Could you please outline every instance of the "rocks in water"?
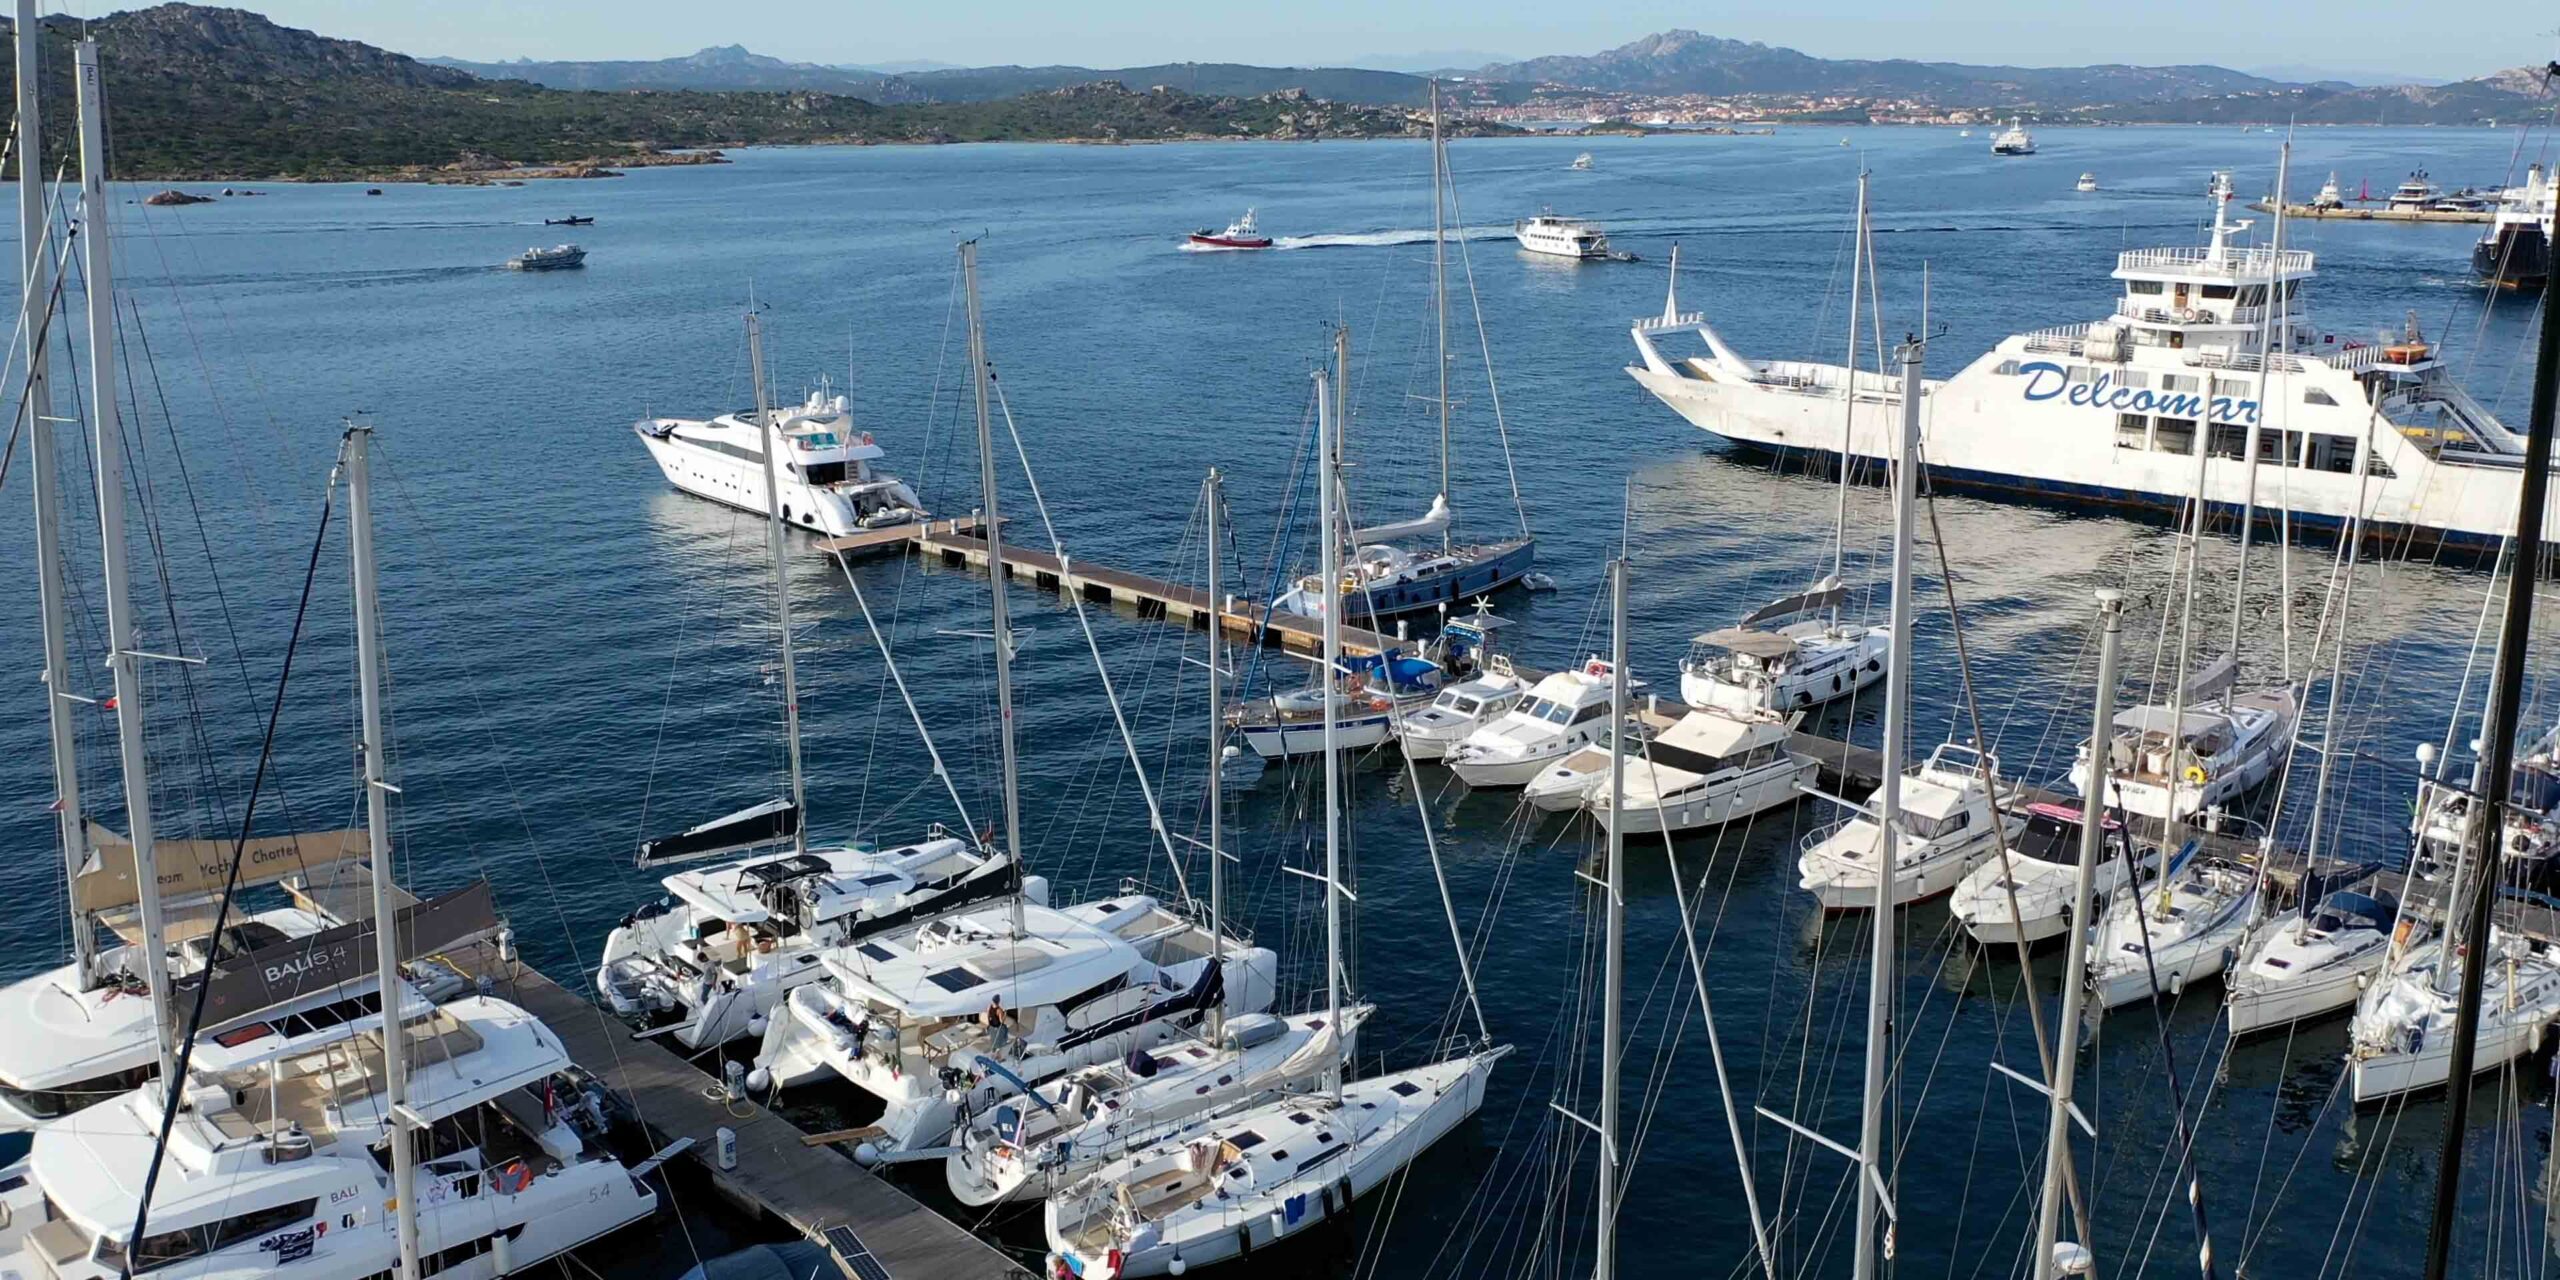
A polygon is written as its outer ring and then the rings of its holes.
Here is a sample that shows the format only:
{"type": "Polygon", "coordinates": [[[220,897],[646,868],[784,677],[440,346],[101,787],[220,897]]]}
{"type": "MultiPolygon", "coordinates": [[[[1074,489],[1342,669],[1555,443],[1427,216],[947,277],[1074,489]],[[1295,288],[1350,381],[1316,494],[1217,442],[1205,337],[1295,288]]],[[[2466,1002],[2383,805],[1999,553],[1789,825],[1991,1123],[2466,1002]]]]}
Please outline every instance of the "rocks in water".
{"type": "Polygon", "coordinates": [[[165,207],[212,203],[215,198],[206,196],[196,195],[173,188],[155,193],[144,200],[145,205],[165,207]]]}

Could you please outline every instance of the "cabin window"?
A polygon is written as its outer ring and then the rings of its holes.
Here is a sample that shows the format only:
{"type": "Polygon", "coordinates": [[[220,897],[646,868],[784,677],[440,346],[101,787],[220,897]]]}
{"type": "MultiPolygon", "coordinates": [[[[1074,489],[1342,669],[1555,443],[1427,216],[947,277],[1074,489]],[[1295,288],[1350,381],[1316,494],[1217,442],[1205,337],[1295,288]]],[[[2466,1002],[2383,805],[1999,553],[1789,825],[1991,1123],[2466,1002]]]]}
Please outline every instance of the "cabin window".
{"type": "Polygon", "coordinates": [[[2157,419],[2156,436],[2156,447],[2159,451],[2182,455],[2192,455],[2194,448],[2195,431],[2196,423],[2190,419],[2162,417],[2157,419]]]}
{"type": "Polygon", "coordinates": [[[2242,461],[2245,457],[2246,435],[2243,429],[2236,426],[2216,424],[2211,426],[2208,433],[2207,445],[2209,456],[2242,461]]]}
{"type": "Polygon", "coordinates": [[[2335,473],[2352,473],[2355,467],[2356,441],[2352,436],[2317,434],[2311,437],[2310,446],[2311,450],[2307,465],[2312,468],[2335,473]]]}
{"type": "Polygon", "coordinates": [[[2149,446],[2149,419],[2147,415],[2132,413],[2118,413],[2116,421],[2116,447],[2139,450],[2149,446]]]}
{"type": "Polygon", "coordinates": [[[1581,724],[1605,715],[1609,712],[1610,708],[1608,703],[1593,703],[1580,708],[1572,717],[1571,724],[1581,724]]]}
{"type": "Polygon", "coordinates": [[[1906,833],[1921,839],[1934,839],[1962,832],[1969,827],[1970,810],[1960,810],[1952,815],[1936,817],[1907,812],[1902,815],[1902,822],[1906,833]]]}
{"type": "Polygon", "coordinates": [[[1237,1131],[1229,1140],[1229,1144],[1241,1151],[1249,1150],[1262,1144],[1265,1140],[1258,1132],[1250,1130],[1237,1131]]]}
{"type": "Polygon", "coordinates": [[[2163,292],[2163,283],[2155,280],[2132,280],[2127,282],[2128,294],[2157,296],[2163,292]]]}
{"type": "Polygon", "coordinates": [[[305,1199],[196,1227],[146,1236],[134,1253],[132,1270],[138,1273],[200,1256],[310,1220],[316,1207],[316,1200],[305,1199]]]}
{"type": "Polygon", "coordinates": [[[1994,370],[1996,374],[2004,376],[2018,376],[2021,372],[2021,362],[2012,359],[2001,362],[1994,370]]]}
{"type": "Polygon", "coordinates": [[[847,479],[847,464],[841,461],[812,463],[802,468],[802,474],[809,485],[824,486],[840,483],[847,479]]]}
{"type": "Polygon", "coordinates": [[[2224,284],[2206,284],[2201,287],[2201,296],[2206,299],[2215,300],[2232,300],[2235,296],[2235,286],[2224,284]]]}
{"type": "Polygon", "coordinates": [[[2329,393],[2322,389],[2314,387],[2305,389],[2303,397],[2304,403],[2313,405],[2334,406],[2338,403],[2329,393]]]}

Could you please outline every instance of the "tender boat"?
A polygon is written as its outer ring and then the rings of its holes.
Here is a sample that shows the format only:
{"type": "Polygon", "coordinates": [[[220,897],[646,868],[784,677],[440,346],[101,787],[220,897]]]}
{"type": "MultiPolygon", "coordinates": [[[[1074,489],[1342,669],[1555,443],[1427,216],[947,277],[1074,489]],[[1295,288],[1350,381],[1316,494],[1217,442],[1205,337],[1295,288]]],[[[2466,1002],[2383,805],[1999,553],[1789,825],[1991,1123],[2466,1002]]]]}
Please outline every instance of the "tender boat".
{"type": "Polygon", "coordinates": [[[2024,127],[2020,121],[2013,117],[2008,126],[1993,137],[1991,153],[2002,156],[2026,156],[2036,153],[2036,145],[2032,133],[2024,127]]]}
{"type": "Polygon", "coordinates": [[[1885,628],[1841,621],[1837,613],[1849,594],[1836,578],[1825,577],[1800,594],[1780,598],[1746,615],[1737,626],[1697,635],[1681,665],[1681,696],[1688,704],[1737,711],[1784,711],[1808,709],[1860,691],[1883,678],[1891,661],[1891,636],[1885,628]],[[1764,624],[1788,618],[1801,618],[1774,631],[1758,629],[1764,624]]]}
{"type": "Polygon", "coordinates": [[[1255,210],[1249,208],[1244,215],[1222,231],[1212,231],[1204,228],[1188,234],[1186,247],[1197,250],[1253,250],[1271,248],[1273,240],[1259,231],[1255,210]]]}
{"type": "MultiPolygon", "coordinates": [[[[1900,792],[1900,819],[1903,829],[1893,851],[1894,902],[1902,906],[1949,891],[1982,861],[1995,855],[1998,840],[2013,837],[2022,820],[2003,816],[1993,802],[2015,789],[2001,780],[1997,758],[1966,744],[1944,743],[1904,778],[1900,792]]],[[[1799,859],[1799,886],[1814,894],[1826,911],[1871,910],[1876,904],[1880,857],[1887,837],[1870,810],[1862,807],[1854,816],[1806,838],[1799,859]]]]}
{"type": "Polygon", "coordinates": [[[1521,787],[1549,767],[1590,744],[1607,725],[1612,667],[1607,660],[1594,655],[1579,668],[1550,674],[1535,684],[1524,701],[1495,721],[1475,731],[1446,754],[1443,762],[1472,788],[1521,787]]]}
{"type": "Polygon", "coordinates": [[[2520,290],[2539,290],[2546,284],[2554,252],[2549,233],[2556,208],[2560,208],[2560,180],[2554,180],[2538,162],[2529,166],[2525,185],[2506,191],[2497,203],[2489,228],[2473,249],[2473,267],[2478,278],[2493,287],[2520,290]]]}
{"type": "MultiPolygon", "coordinates": [[[[2442,938],[2406,949],[2385,980],[2373,982],[2359,995],[2348,1056],[2355,1102],[2361,1104],[2447,1085],[2458,1009],[2459,959],[2450,964],[2442,938]]],[[[2560,961],[2551,946],[2492,926],[2475,1042],[2474,1073],[2494,1071],[2539,1049],[2553,1020],[2560,1019],[2560,961]]]]}
{"type": "Polygon", "coordinates": [[[507,260],[505,265],[510,269],[524,271],[540,271],[582,267],[587,252],[577,245],[564,243],[547,248],[530,247],[521,254],[507,260]]]}
{"type": "MultiPolygon", "coordinates": [[[[1700,707],[1632,747],[1625,768],[1625,806],[1617,811],[1622,833],[1635,834],[1690,831],[1744,820],[1797,801],[1816,780],[1817,761],[1788,750],[1794,717],[1764,711],[1739,713],[1700,707]]],[[[1605,766],[1586,803],[1596,822],[1607,822],[1613,801],[1605,766]]]]}
{"type": "Polygon", "coordinates": [[[2080,193],[2091,193],[2096,192],[2101,188],[2094,173],[2084,172],[2078,179],[2075,185],[2075,190],[2080,193]]]}
{"type": "Polygon", "coordinates": [[[1604,726],[1595,732],[1589,744],[1542,770],[1522,786],[1522,801],[1541,811],[1553,813],[1575,812],[1583,809],[1606,783],[1611,760],[1622,742],[1631,741],[1639,744],[1651,740],[1675,723],[1675,719],[1650,706],[1637,706],[1624,726],[1604,726]]]}
{"type": "Polygon", "coordinates": [[[772,409],[761,432],[752,407],[705,420],[667,417],[643,419],[633,429],[669,481],[683,491],[762,516],[767,514],[764,449],[779,446],[787,460],[775,478],[785,522],[835,537],[908,523],[926,517],[922,502],[903,480],[874,466],[886,455],[871,433],[854,431],[847,397],[820,386],[797,409],[772,409]]]}
{"type": "MultiPolygon", "coordinates": [[[[2226,1007],[2232,1034],[2243,1035],[2351,1009],[2367,985],[2382,970],[2390,952],[2394,922],[2402,917],[2397,899],[2387,892],[2366,894],[2347,887],[2322,890],[2341,877],[2312,876],[2301,887],[2304,909],[2259,925],[2251,933],[2228,980],[2226,1007]]],[[[2347,878],[2361,879],[2378,869],[2368,868],[2347,878]]],[[[2424,928],[2412,917],[2412,930],[2424,928]]]]}
{"type": "Polygon", "coordinates": [[[2261,902],[2257,877],[2252,870],[2221,859],[2197,856],[2197,844],[2189,842],[2160,881],[2127,888],[2112,898],[2097,923],[2088,958],[2090,990],[2107,1010],[2162,996],[2179,996],[2189,985],[2221,975],[2247,937],[2261,902]]]}
{"type": "MultiPolygon", "coordinates": [[[[1956,885],[1949,898],[1949,910],[1975,940],[1986,945],[2030,944],[2061,936],[2070,926],[2083,826],[2081,810],[2035,801],[2024,806],[2024,825],[2010,841],[2006,876],[1997,850],[1956,885]]],[[[2127,883],[2128,870],[2121,855],[2118,821],[2110,815],[2101,823],[2104,835],[2092,881],[2093,903],[2102,903],[2127,883]]],[[[2157,868],[2156,849],[2141,857],[2144,870],[2157,868]]]]}
{"type": "Polygon", "coordinates": [[[1544,255],[1580,260],[1600,260],[1610,257],[1610,247],[1606,235],[1596,224],[1543,212],[1537,216],[1515,223],[1515,239],[1523,250],[1544,255]]]}

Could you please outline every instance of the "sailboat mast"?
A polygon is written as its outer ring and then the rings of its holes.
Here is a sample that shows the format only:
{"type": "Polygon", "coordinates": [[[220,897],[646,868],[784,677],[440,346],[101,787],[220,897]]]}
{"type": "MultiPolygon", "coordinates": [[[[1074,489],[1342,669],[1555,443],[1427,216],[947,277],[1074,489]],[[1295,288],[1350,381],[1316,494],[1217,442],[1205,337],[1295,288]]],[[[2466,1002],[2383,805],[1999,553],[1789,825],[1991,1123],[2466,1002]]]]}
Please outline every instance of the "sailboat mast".
{"type": "Polygon", "coordinates": [[[1889,617],[1893,661],[1888,670],[1880,786],[1876,794],[1879,835],[1862,1131],[1855,1273],[1857,1280],[1870,1280],[1877,1273],[1879,1229],[1889,1234],[1891,1210],[1886,1185],[1891,1164],[1884,1146],[1891,1067],[1890,1043],[1898,926],[1895,915],[1901,833],[1901,790],[1907,754],[1912,589],[1924,347],[1915,337],[1902,346],[1902,431],[1894,467],[1895,545],[1889,617]]]}
{"type": "MultiPolygon", "coordinates": [[[[1447,169],[1436,79],[1430,82],[1433,171],[1433,259],[1437,360],[1440,495],[1445,502],[1450,486],[1450,420],[1448,326],[1448,295],[1446,273],[1446,238],[1443,214],[1447,169]]],[[[1445,523],[1442,530],[1444,553],[1452,546],[1453,533],[1445,523]]]]}
{"type": "Polygon", "coordinates": [[[134,861],[141,939],[137,947],[154,1016],[158,1072],[164,1090],[183,1088],[176,1076],[175,1028],[170,1014],[166,932],[160,896],[138,661],[147,656],[137,650],[125,514],[124,450],[119,421],[113,290],[106,211],[102,84],[97,43],[84,37],[76,51],[82,199],[81,232],[91,379],[91,400],[104,587],[126,816],[134,861]]]}
{"type": "MultiPolygon", "coordinates": [[[[1226,938],[1223,928],[1223,756],[1225,729],[1220,647],[1223,636],[1221,558],[1223,477],[1214,466],[1207,472],[1204,496],[1207,546],[1206,593],[1210,609],[1207,646],[1208,772],[1207,784],[1210,925],[1213,947],[1213,962],[1223,976],[1226,963],[1226,938]]],[[[1211,1005],[1208,1022],[1212,1044],[1222,1039],[1225,1016],[1225,1000],[1211,1005]]]]}
{"type": "MultiPolygon", "coordinates": [[[[2076,976],[2085,973],[2089,929],[2075,925],[2068,931],[2061,1017],[2056,1039],[2047,1134],[2047,1156],[2038,1220],[2035,1262],[2037,1280],[2060,1280],[2061,1271],[2055,1257],[2072,1155],[2069,1134],[2085,986],[2076,976]]],[[[2095,871],[2105,842],[2104,822],[2107,752],[2093,748],[2082,809],[2083,826],[2070,920],[2077,922],[2092,919],[2095,871]]],[[[2113,722],[2118,678],[2123,601],[2120,591],[2102,588],[2096,593],[2102,626],[2091,743],[2106,743],[2113,722]]]]}
{"type": "Polygon", "coordinates": [[[764,367],[759,317],[751,310],[745,319],[768,512],[767,527],[781,655],[790,797],[793,810],[793,846],[796,853],[807,853],[806,819],[799,712],[797,703],[795,646],[787,576],[787,531],[781,507],[778,482],[779,456],[789,442],[773,418],[764,367]]]}
{"type": "MultiPolygon", "coordinates": [[[[61,540],[54,407],[49,380],[49,323],[53,291],[39,111],[39,55],[43,37],[34,0],[19,0],[16,9],[17,140],[22,259],[22,313],[28,368],[25,411],[29,428],[39,605],[51,759],[56,791],[55,809],[68,890],[88,861],[88,845],[78,769],[76,727],[71,710],[64,595],[67,585],[61,540]]],[[[72,954],[82,990],[95,981],[96,930],[75,901],[71,903],[72,954]]]]}
{"type": "MultiPolygon", "coordinates": [[[[1015,724],[1010,677],[1012,646],[1006,590],[1007,580],[990,413],[991,372],[986,355],[976,267],[975,240],[960,244],[982,489],[982,536],[986,547],[1002,774],[1002,795],[1007,853],[1019,863],[1022,853],[1015,724]]],[[[1018,935],[1025,929],[1022,897],[1018,894],[1011,896],[1011,925],[1018,935]]]]}
{"type": "MultiPolygon", "coordinates": [[[[1617,1227],[1620,1162],[1619,1114],[1621,1085],[1624,922],[1623,892],[1624,858],[1625,753],[1634,743],[1620,740],[1610,754],[1610,806],[1606,825],[1604,997],[1601,1057],[1600,1150],[1596,1163],[1596,1198],[1597,1233],[1595,1280],[1614,1280],[1617,1269],[1617,1227]]],[[[1613,596],[1611,713],[1613,733],[1625,739],[1629,704],[1627,665],[1627,562],[1622,556],[1611,564],[1613,596]]]]}
{"type": "Polygon", "coordinates": [[[346,433],[350,552],[357,637],[364,776],[378,987],[383,1020],[384,1117],[392,1154],[400,1277],[421,1277],[415,1191],[415,1157],[405,1120],[408,1046],[402,1021],[398,918],[390,837],[388,762],[383,710],[383,655],[369,475],[370,426],[354,425],[346,433]]]}
{"type": "MultiPolygon", "coordinates": [[[[2186,566],[2184,580],[2178,579],[2173,548],[2173,586],[2178,588],[2179,623],[2167,728],[2168,752],[2167,805],[2163,821],[2163,858],[2172,858],[2184,842],[2186,828],[2180,813],[2178,790],[2186,765],[2180,760],[2184,743],[2183,725],[2186,712],[2196,583],[2201,571],[2202,540],[2206,527],[2210,421],[2201,421],[2192,445],[2196,458],[2186,535],[2186,566]]],[[[2214,180],[2215,216],[2207,262],[2215,267],[2227,261],[2229,176],[2218,172],[2214,180]]],[[[2165,872],[2158,880],[2164,903],[2171,884],[2165,872]]],[[[2103,737],[2091,743],[2092,755],[2106,746],[2103,737]]]]}
{"type": "MultiPolygon", "coordinates": [[[[2444,1280],[2454,1244],[2453,1235],[2488,953],[2488,937],[2496,895],[2497,841],[2510,811],[2515,738],[2523,707],[2523,687],[2537,576],[2544,549],[2544,522],[2555,433],[2555,400],[2560,398],[2560,325],[2544,323],[2539,334],[2516,530],[2481,757],[2474,772],[2473,791],[2490,802],[2476,807],[2465,861],[2475,864],[2449,945],[2464,944],[2454,1039],[2450,1051],[2446,1124],[2427,1253],[2426,1280],[2444,1280]]],[[[2546,278],[2542,306],[2546,318],[2560,305],[2560,283],[2546,278]]]]}
{"type": "Polygon", "coordinates": [[[1852,434],[1862,278],[1865,256],[1869,177],[1863,167],[1858,175],[1856,225],[1853,233],[1851,286],[1849,292],[1846,356],[1842,396],[1843,406],[1839,483],[1836,509],[1833,578],[1838,579],[1844,571],[1846,519],[1854,458],[1852,434]]]}
{"type": "MultiPolygon", "coordinates": [[[[2267,391],[2275,358],[2272,339],[2277,329],[2290,322],[2289,304],[2279,303],[2279,292],[2283,289],[2282,258],[2285,195],[2289,174],[2290,140],[2280,148],[2278,177],[2273,202],[2273,224],[2260,331],[2259,368],[2256,383],[2257,420],[2242,423],[2246,438],[2243,449],[2244,487],[2240,516],[2239,551],[2231,611],[2229,652],[2236,662],[2242,639],[2243,610],[2247,590],[2258,480],[2260,424],[2267,420],[2267,391]]],[[[2289,615],[2290,602],[2287,596],[2281,605],[2289,615]]],[[[2288,549],[2280,542],[2280,555],[2288,549]]]]}
{"type": "MultiPolygon", "coordinates": [[[[1324,760],[1325,858],[1327,1027],[1332,1029],[1332,1058],[1325,1085],[1335,1103],[1340,1103],[1345,1069],[1345,1045],[1341,1025],[1342,924],[1340,910],[1340,831],[1341,785],[1336,692],[1340,681],[1341,647],[1339,608],[1330,606],[1323,611],[1321,634],[1322,745],[1324,760]]],[[[1320,369],[1314,374],[1318,414],[1318,440],[1322,478],[1320,486],[1321,570],[1326,583],[1338,583],[1340,574],[1340,543],[1335,531],[1335,499],[1340,479],[1340,458],[1334,446],[1327,375],[1320,369]]]]}

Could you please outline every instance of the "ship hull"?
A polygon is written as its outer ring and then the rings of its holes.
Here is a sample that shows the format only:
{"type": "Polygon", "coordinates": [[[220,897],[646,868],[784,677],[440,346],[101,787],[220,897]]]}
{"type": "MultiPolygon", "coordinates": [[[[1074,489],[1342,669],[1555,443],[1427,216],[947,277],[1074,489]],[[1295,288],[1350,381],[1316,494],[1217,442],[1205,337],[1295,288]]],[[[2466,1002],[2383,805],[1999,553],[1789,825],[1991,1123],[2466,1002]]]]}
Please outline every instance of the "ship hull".
{"type": "Polygon", "coordinates": [[[2548,278],[2552,245],[2542,225],[2530,223],[2509,223],[2497,227],[2474,247],[2473,260],[2474,271],[2482,281],[2494,287],[2522,290],[2544,288],[2548,278]]]}

